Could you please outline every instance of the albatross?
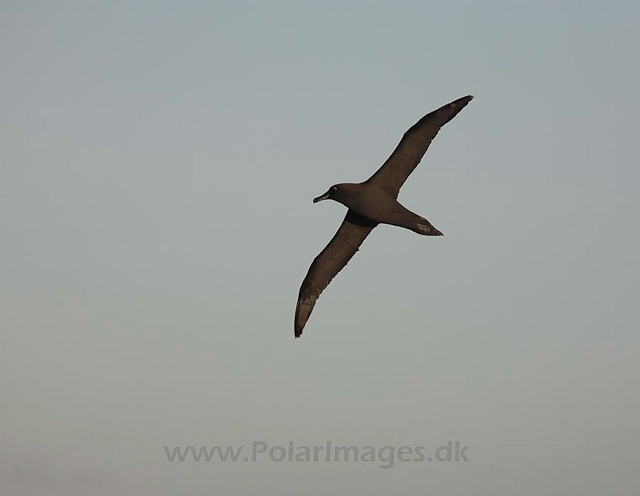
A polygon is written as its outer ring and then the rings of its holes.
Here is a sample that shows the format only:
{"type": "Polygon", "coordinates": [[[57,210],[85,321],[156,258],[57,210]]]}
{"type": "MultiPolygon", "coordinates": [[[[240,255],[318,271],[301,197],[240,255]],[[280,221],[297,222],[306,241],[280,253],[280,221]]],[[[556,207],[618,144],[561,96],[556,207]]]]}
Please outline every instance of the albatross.
{"type": "Polygon", "coordinates": [[[421,235],[430,236],[441,236],[442,232],[435,228],[427,219],[408,210],[397,201],[400,188],[422,159],[432,141],[442,127],[451,120],[472,100],[473,96],[469,95],[458,99],[424,116],[405,133],[394,151],[379,169],[367,180],[361,183],[342,183],[331,186],[327,192],[313,199],[314,203],[324,200],[335,200],[348,208],[347,214],[337,232],[328,244],[313,261],[299,291],[294,320],[294,338],[300,337],[318,298],[334,277],[340,272],[359,249],[364,240],[378,224],[387,224],[409,229],[421,235]]]}

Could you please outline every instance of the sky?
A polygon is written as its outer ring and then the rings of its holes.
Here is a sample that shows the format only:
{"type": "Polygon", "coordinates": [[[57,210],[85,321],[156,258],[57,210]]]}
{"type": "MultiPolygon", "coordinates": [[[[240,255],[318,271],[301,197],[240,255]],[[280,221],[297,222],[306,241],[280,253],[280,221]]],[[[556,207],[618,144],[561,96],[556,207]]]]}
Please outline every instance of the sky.
{"type": "Polygon", "coordinates": [[[323,495],[327,494],[624,495],[638,493],[640,294],[640,210],[638,152],[640,5],[632,1],[488,2],[361,1],[336,2],[0,1],[0,228],[3,236],[0,275],[0,493],[15,495],[323,495]],[[310,201],[334,183],[365,181],[389,155],[406,129],[426,113],[468,93],[476,98],[441,131],[398,197],[405,206],[429,219],[445,236],[434,239],[389,226],[379,226],[319,299],[301,339],[293,340],[293,315],[299,287],[311,261],[330,239],[345,215],[342,204],[310,201]],[[290,455],[325,444],[373,448],[375,460],[289,460],[290,455]],[[242,447],[239,460],[170,459],[166,449],[242,447]],[[468,447],[456,461],[445,456],[456,444],[468,447]]]}

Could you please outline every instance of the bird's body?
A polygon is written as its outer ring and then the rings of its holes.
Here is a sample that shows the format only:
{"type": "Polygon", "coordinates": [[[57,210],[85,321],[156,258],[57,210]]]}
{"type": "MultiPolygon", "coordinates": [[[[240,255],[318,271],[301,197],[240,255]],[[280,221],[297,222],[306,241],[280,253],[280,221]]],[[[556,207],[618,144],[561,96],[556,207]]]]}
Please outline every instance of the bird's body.
{"type": "Polygon", "coordinates": [[[407,178],[416,167],[441,127],[455,117],[469,102],[473,97],[469,95],[448,104],[426,115],[407,131],[392,154],[373,176],[363,183],[343,183],[334,185],[324,194],[314,199],[314,203],[326,199],[331,199],[345,205],[349,210],[339,229],[329,243],[314,260],[300,288],[294,322],[294,334],[296,338],[300,336],[319,296],[333,278],[348,262],[358,250],[363,241],[378,224],[387,224],[407,228],[421,235],[442,236],[441,232],[434,227],[424,218],[408,210],[397,201],[399,190],[407,178]]]}
{"type": "Polygon", "coordinates": [[[336,185],[338,190],[331,198],[364,217],[378,224],[386,224],[406,228],[421,234],[441,235],[426,219],[412,212],[399,203],[394,197],[387,192],[377,187],[364,182],[365,183],[344,183],[336,185]],[[429,227],[434,230],[429,231],[429,227]]]}

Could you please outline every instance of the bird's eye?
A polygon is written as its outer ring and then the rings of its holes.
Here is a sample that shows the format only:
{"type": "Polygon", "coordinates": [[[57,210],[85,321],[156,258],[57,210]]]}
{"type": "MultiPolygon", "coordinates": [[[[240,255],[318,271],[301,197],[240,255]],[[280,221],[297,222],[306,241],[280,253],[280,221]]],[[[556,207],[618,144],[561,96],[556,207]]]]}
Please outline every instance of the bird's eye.
{"type": "Polygon", "coordinates": [[[331,189],[332,192],[336,192],[338,188],[335,186],[334,185],[331,189]]]}

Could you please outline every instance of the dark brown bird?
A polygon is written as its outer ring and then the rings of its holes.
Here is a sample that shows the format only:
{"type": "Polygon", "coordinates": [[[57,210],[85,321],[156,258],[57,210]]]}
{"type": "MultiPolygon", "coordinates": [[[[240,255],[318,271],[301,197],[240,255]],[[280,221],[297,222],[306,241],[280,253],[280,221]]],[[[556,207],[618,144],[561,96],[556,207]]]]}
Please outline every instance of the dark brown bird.
{"type": "Polygon", "coordinates": [[[452,102],[424,116],[406,132],[398,145],[391,155],[375,174],[363,183],[344,183],[334,185],[324,194],[314,199],[314,203],[327,199],[333,200],[343,204],[349,209],[343,222],[331,241],[313,261],[300,289],[294,318],[294,334],[296,338],[300,336],[319,296],[337,274],[349,261],[372,230],[380,223],[393,225],[409,229],[419,234],[429,236],[439,236],[443,234],[427,220],[403,207],[396,199],[402,185],[421,160],[433,139],[444,125],[452,119],[472,100],[473,96],[469,95],[452,102]]]}

